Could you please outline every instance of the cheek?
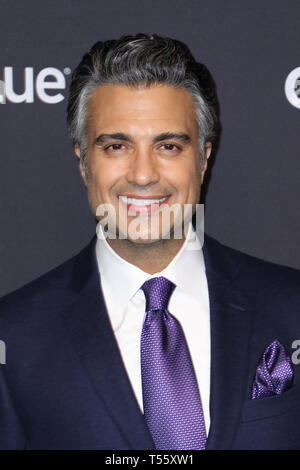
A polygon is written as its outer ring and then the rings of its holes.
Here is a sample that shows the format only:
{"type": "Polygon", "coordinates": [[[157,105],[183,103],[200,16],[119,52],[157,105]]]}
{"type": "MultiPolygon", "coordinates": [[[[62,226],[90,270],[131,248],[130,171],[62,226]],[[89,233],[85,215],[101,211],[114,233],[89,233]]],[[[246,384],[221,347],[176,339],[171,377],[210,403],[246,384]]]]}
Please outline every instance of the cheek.
{"type": "Polygon", "coordinates": [[[198,168],[194,162],[190,162],[189,165],[181,165],[173,172],[172,177],[175,186],[180,190],[187,193],[191,193],[195,192],[200,184],[200,176],[198,168]]]}
{"type": "Polygon", "coordinates": [[[103,162],[99,161],[96,165],[91,165],[90,170],[90,189],[94,192],[100,194],[105,194],[112,188],[119,178],[117,165],[113,165],[112,162],[103,162]]]}
{"type": "Polygon", "coordinates": [[[201,184],[200,174],[198,169],[194,166],[182,172],[181,185],[181,190],[184,197],[188,203],[194,203],[198,202],[200,196],[201,184]]]}

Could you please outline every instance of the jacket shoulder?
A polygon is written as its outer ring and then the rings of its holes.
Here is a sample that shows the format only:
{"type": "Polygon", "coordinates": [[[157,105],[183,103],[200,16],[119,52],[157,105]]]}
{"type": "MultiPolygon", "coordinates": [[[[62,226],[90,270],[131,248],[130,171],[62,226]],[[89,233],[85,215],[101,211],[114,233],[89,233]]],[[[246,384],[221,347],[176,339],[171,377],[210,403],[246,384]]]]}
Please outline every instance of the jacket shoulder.
{"type": "Polygon", "coordinates": [[[7,313],[12,313],[16,314],[17,311],[24,312],[27,306],[32,310],[39,309],[43,309],[48,310],[61,304],[64,300],[68,301],[71,293],[70,288],[74,271],[76,264],[79,260],[84,258],[91,247],[92,241],[78,253],[54,268],[21,287],[7,294],[0,298],[0,319],[7,313]]]}
{"type": "Polygon", "coordinates": [[[222,243],[209,235],[205,235],[204,244],[206,247],[208,261],[215,267],[232,277],[238,278],[240,283],[244,283],[245,290],[253,290],[256,286],[258,290],[264,287],[273,290],[277,290],[289,289],[300,293],[300,270],[295,268],[268,261],[228,246],[222,243]]]}

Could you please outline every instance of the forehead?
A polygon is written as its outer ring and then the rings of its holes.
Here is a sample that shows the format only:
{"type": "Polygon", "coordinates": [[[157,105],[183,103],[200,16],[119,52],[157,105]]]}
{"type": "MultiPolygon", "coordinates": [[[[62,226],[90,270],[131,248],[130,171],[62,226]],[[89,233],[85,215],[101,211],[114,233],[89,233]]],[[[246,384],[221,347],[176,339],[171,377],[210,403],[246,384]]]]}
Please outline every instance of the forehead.
{"type": "Polygon", "coordinates": [[[142,131],[150,133],[157,131],[186,131],[192,134],[197,132],[197,127],[193,102],[190,94],[187,90],[164,85],[155,85],[148,88],[143,87],[135,88],[122,85],[100,85],[93,93],[90,99],[88,113],[88,128],[90,132],[94,133],[112,130],[142,131]]]}

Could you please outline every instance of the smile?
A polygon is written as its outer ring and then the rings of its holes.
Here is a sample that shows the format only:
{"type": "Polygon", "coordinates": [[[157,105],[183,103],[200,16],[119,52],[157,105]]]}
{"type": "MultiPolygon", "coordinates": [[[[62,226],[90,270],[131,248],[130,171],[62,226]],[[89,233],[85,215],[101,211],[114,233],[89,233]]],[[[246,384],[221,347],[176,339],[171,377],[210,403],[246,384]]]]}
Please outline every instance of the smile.
{"type": "Polygon", "coordinates": [[[152,213],[158,210],[160,206],[168,200],[170,196],[165,196],[161,197],[157,196],[145,198],[129,196],[125,196],[119,195],[119,199],[122,204],[126,206],[128,210],[139,212],[138,211],[145,213],[152,213]]]}

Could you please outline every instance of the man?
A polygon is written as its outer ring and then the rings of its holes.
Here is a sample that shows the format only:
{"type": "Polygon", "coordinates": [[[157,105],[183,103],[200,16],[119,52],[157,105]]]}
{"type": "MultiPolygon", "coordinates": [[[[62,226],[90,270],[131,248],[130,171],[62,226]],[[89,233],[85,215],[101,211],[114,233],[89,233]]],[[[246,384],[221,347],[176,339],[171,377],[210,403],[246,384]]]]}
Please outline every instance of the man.
{"type": "Polygon", "coordinates": [[[196,63],[186,45],[172,39],[140,34],[97,44],[85,55],[73,74],[68,109],[68,122],[82,177],[87,189],[91,209],[99,222],[96,236],[79,254],[33,282],[0,300],[0,332],[7,349],[7,361],[0,369],[0,448],[8,449],[300,449],[300,369],[291,359],[294,341],[300,332],[300,275],[298,271],[263,261],[224,246],[205,234],[203,246],[195,215],[201,189],[216,133],[216,99],[212,80],[205,66],[196,63]],[[190,215],[184,216],[184,207],[192,208],[190,215]],[[176,237],[177,228],[184,228],[182,236],[176,237]]]}

